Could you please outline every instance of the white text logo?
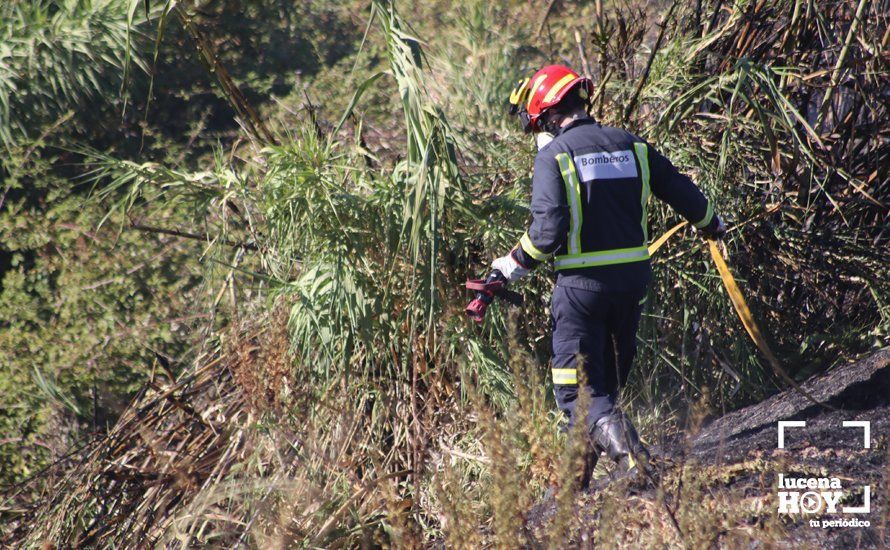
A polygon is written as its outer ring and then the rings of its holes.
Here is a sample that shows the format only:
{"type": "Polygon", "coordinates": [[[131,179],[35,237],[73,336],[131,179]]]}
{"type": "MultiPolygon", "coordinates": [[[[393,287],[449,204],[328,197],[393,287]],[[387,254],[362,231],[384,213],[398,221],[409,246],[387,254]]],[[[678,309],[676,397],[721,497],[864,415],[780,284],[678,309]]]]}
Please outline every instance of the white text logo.
{"type": "MultiPolygon", "coordinates": [[[[870,512],[870,485],[862,486],[862,506],[843,506],[839,505],[843,495],[841,480],[837,477],[793,477],[786,474],[778,473],[778,512],[784,514],[833,514],[839,512],[845,514],[865,514],[870,512]]],[[[855,518],[839,520],[810,520],[810,525],[816,527],[870,527],[870,521],[861,521],[855,518]]],[[[778,426],[778,435],[777,448],[785,449],[788,428],[806,428],[806,421],[779,421],[778,426]]],[[[843,428],[861,428],[863,435],[862,449],[870,449],[870,421],[843,421],[843,428]]]]}
{"type": "Polygon", "coordinates": [[[598,179],[635,178],[638,174],[633,154],[628,150],[623,151],[590,153],[573,157],[579,172],[579,176],[582,181],[588,181],[598,179]]]}

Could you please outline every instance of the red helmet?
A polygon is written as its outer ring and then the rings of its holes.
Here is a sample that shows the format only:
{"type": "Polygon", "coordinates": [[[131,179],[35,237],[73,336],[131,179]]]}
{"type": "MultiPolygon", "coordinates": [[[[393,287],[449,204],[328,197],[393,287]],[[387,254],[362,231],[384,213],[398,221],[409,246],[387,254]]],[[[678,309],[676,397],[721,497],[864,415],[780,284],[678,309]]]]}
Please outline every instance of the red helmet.
{"type": "Polygon", "coordinates": [[[541,68],[530,80],[527,93],[528,101],[526,108],[530,119],[531,131],[543,131],[539,124],[540,117],[549,109],[560,103],[569,92],[579,86],[584,86],[581,92],[583,100],[590,97],[593,91],[593,85],[590,79],[579,75],[564,65],[551,65],[541,68]]]}

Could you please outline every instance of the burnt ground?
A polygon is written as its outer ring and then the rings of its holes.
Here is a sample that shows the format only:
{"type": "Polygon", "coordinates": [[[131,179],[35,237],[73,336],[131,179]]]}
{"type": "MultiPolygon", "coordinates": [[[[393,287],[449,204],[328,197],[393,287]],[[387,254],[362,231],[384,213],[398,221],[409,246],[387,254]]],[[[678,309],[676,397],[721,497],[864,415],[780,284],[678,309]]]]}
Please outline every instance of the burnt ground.
{"type": "MultiPolygon", "coordinates": [[[[715,419],[698,432],[654,450],[658,486],[601,478],[575,501],[574,513],[582,515],[584,529],[571,535],[572,546],[665,547],[669,545],[681,547],[890,548],[890,460],[890,348],[885,348],[862,360],[836,368],[801,385],[803,390],[822,404],[816,404],[793,389],[778,394],[762,402],[715,419]],[[862,514],[778,514],[778,473],[788,478],[839,478],[843,493],[839,506],[862,506],[864,486],[870,486],[870,513],[862,514]],[[868,520],[870,527],[813,527],[809,520],[868,520]],[[806,421],[806,427],[786,428],[784,449],[777,449],[777,421],[806,421]],[[843,421],[870,421],[870,449],[863,449],[863,429],[843,426],[843,421]]],[[[554,498],[545,499],[529,514],[533,533],[542,533],[559,513],[554,498]]]]}
{"type": "MultiPolygon", "coordinates": [[[[702,465],[719,467],[756,461],[767,463],[766,475],[753,473],[735,478],[733,484],[749,493],[761,488],[764,478],[774,494],[779,471],[787,477],[839,477],[844,491],[842,502],[851,507],[863,504],[863,485],[871,486],[871,512],[867,514],[844,514],[800,516],[782,518],[791,542],[808,546],[838,548],[885,548],[889,541],[885,532],[890,518],[887,492],[890,487],[890,463],[887,459],[890,439],[890,349],[886,348],[863,360],[835,369],[802,385],[803,389],[826,406],[814,404],[795,390],[786,391],[755,405],[729,414],[714,421],[694,438],[691,453],[702,465]],[[842,519],[855,517],[871,523],[870,528],[815,528],[809,526],[809,519],[842,519]],[[777,423],[781,420],[806,421],[806,427],[785,428],[785,449],[777,449],[778,435],[777,423]],[[870,421],[870,449],[864,449],[863,429],[855,427],[843,427],[843,421],[870,421]]],[[[776,512],[778,504],[775,496],[771,501],[776,512]]]]}

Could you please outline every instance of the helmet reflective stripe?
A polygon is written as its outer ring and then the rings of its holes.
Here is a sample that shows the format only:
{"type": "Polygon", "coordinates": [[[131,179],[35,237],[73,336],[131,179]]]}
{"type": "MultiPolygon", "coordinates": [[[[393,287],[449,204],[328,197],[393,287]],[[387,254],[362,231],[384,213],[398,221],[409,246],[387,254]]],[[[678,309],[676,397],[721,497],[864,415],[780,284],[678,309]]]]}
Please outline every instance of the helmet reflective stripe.
{"type": "Polygon", "coordinates": [[[556,270],[563,269],[589,267],[627,263],[646,260],[650,258],[646,245],[632,248],[608,250],[571,255],[567,255],[557,256],[555,260],[555,266],[556,270]]]}
{"type": "Polygon", "coordinates": [[[547,74],[542,74],[536,78],[533,84],[529,89],[527,107],[527,109],[531,109],[532,100],[534,99],[535,94],[539,87],[547,78],[547,74]]]}
{"type": "Polygon", "coordinates": [[[549,104],[554,98],[565,86],[579,78],[577,74],[568,74],[564,76],[553,86],[550,89],[544,97],[542,101],[543,104],[549,104]]]}
{"type": "Polygon", "coordinates": [[[581,252],[580,241],[580,231],[583,221],[581,207],[580,182],[577,175],[574,163],[570,158],[567,153],[560,153],[556,158],[560,167],[566,190],[567,200],[570,212],[570,225],[568,235],[568,246],[569,254],[577,254],[581,252]]]}

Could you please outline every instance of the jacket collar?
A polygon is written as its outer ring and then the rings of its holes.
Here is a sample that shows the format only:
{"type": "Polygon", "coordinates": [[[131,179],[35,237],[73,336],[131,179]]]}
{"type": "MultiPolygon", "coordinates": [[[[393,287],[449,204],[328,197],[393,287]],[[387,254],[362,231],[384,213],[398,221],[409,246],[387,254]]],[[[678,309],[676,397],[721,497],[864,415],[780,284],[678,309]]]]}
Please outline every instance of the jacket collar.
{"type": "Polygon", "coordinates": [[[561,135],[571,129],[579,126],[591,124],[596,124],[596,121],[593,117],[589,116],[588,117],[580,118],[574,120],[565,126],[561,127],[556,136],[561,135]]]}

